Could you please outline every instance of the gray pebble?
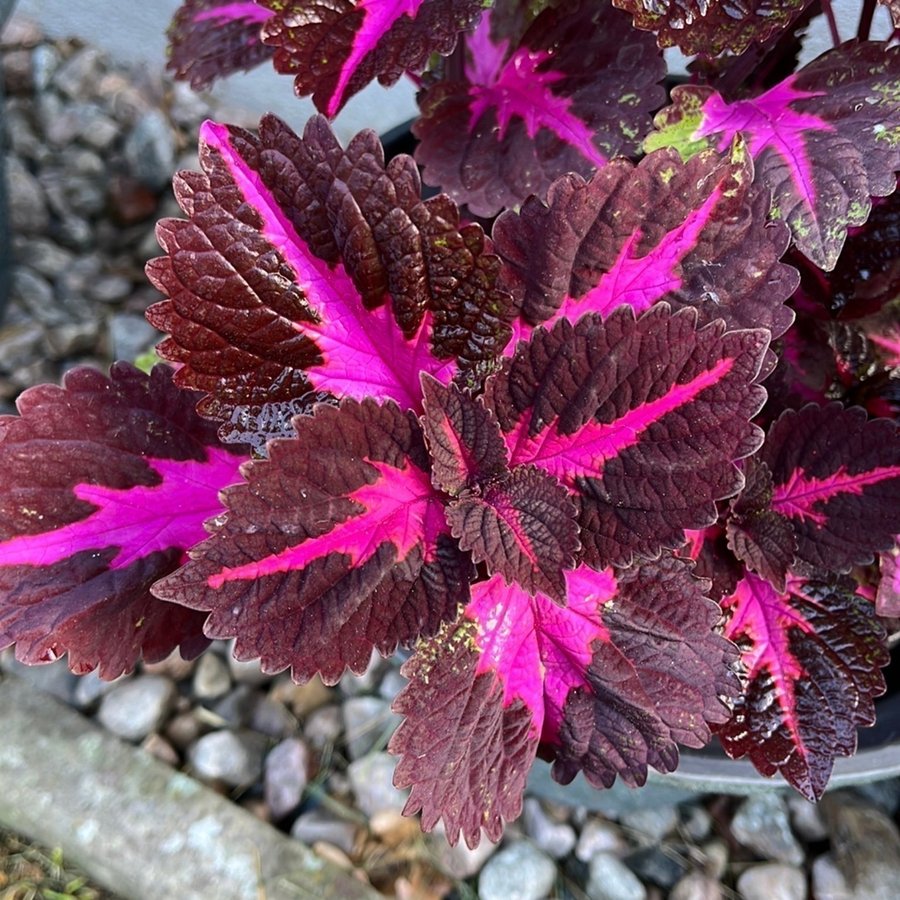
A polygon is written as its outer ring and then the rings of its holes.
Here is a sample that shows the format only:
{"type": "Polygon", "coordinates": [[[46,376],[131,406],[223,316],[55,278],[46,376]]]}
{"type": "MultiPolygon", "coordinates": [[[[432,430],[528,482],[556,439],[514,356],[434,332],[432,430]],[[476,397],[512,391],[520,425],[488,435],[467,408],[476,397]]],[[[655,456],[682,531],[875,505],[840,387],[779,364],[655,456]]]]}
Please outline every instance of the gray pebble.
{"type": "Polygon", "coordinates": [[[617,858],[607,853],[599,853],[590,860],[588,881],[585,890],[590,900],[644,900],[647,896],[646,889],[634,873],[617,858]]]}
{"type": "Polygon", "coordinates": [[[169,122],[159,110],[151,110],[142,114],[126,139],[124,146],[124,154],[132,175],[140,182],[153,190],[160,190],[170,183],[175,165],[175,137],[169,122]]]}
{"type": "Polygon", "coordinates": [[[792,792],[787,799],[791,823],[796,834],[804,840],[812,842],[823,840],[827,837],[827,829],[819,806],[803,797],[792,792]]]}
{"type": "Polygon", "coordinates": [[[120,680],[111,681],[102,679],[95,670],[77,678],[72,701],[80,708],[85,709],[91,707],[119,684],[120,680]]]}
{"type": "Polygon", "coordinates": [[[489,859],[482,870],[478,880],[479,900],[540,900],[548,895],[552,889],[557,875],[556,865],[547,855],[527,841],[518,841],[508,845],[489,859]]]}
{"type": "Polygon", "coordinates": [[[46,197],[38,179],[33,176],[17,158],[13,157],[7,160],[6,172],[8,196],[8,211],[13,231],[20,234],[40,234],[47,230],[50,220],[46,197]]]}
{"type": "Polygon", "coordinates": [[[36,321],[51,325],[61,323],[64,319],[64,315],[55,304],[55,298],[53,288],[47,280],[29,268],[22,266],[18,266],[13,269],[11,292],[12,301],[36,321]]]}
{"type": "Polygon", "coordinates": [[[400,717],[391,711],[389,702],[379,697],[371,696],[349,697],[343,704],[342,711],[346,744],[349,758],[354,761],[369,753],[372,749],[386,746],[387,739],[399,723],[400,717]]]}
{"type": "Polygon", "coordinates": [[[189,749],[188,759],[193,770],[199,778],[232,786],[250,785],[262,775],[265,738],[252,732],[242,732],[238,733],[227,730],[221,730],[204,735],[189,749]]]}
{"type": "Polygon", "coordinates": [[[858,900],[830,853],[826,853],[816,859],[812,866],[812,886],[813,896],[818,900],[858,900]]]}
{"type": "Polygon", "coordinates": [[[60,64],[53,75],[53,83],[56,88],[65,95],[74,100],[78,100],[90,95],[91,91],[106,68],[106,59],[103,53],[95,47],[86,46],[60,64]]]}
{"type": "Polygon", "coordinates": [[[627,842],[615,824],[604,819],[590,818],[584,824],[581,829],[575,850],[575,857],[582,862],[589,862],[592,857],[599,853],[609,853],[616,854],[625,852],[628,848],[627,842]]]}
{"type": "Polygon", "coordinates": [[[124,739],[137,742],[161,727],[172,708],[176,697],[175,687],[170,680],[160,676],[144,675],[124,681],[104,696],[98,711],[98,720],[110,731],[124,739]]]}
{"type": "Polygon", "coordinates": [[[273,819],[280,819],[292,812],[300,805],[308,780],[310,761],[308,749],[301,739],[291,738],[281,742],[270,751],[265,760],[264,789],[265,798],[273,819]]]}
{"type": "Polygon", "coordinates": [[[802,865],[804,858],[803,850],[791,832],[786,801],[780,792],[772,791],[748,798],[742,802],[731,824],[732,835],[743,845],[756,851],[764,858],[793,865],[802,865]]]}
{"type": "Polygon", "coordinates": [[[86,295],[91,299],[99,302],[112,304],[120,302],[129,296],[133,290],[131,279],[123,275],[109,274],[103,274],[95,279],[87,286],[86,295]]]}
{"type": "Polygon", "coordinates": [[[339,682],[339,690],[346,696],[355,696],[374,693],[385,667],[385,659],[374,649],[366,669],[362,674],[357,675],[348,670],[342,676],[339,682]]]}
{"type": "Polygon", "coordinates": [[[132,361],[149,349],[160,339],[161,335],[143,316],[126,313],[117,313],[110,318],[109,325],[110,336],[114,359],[132,361]]]}
{"type": "Polygon", "coordinates": [[[317,842],[322,841],[337,847],[349,855],[353,852],[358,828],[354,823],[336,816],[324,809],[315,809],[298,816],[291,828],[291,836],[310,846],[317,842]]]}
{"type": "Polygon", "coordinates": [[[45,338],[45,330],[37,324],[27,323],[15,325],[0,326],[0,370],[11,372],[26,364],[37,356],[42,355],[45,338]]]}
{"type": "Polygon", "coordinates": [[[200,657],[194,670],[192,681],[192,693],[198,700],[210,700],[217,699],[228,693],[232,686],[231,677],[226,663],[221,657],[213,653],[205,653],[200,657]]]}
{"type": "Polygon", "coordinates": [[[384,752],[370,754],[349,764],[347,772],[359,809],[369,816],[385,810],[403,811],[408,792],[393,786],[393,775],[396,761],[394,757],[384,752]]]}
{"type": "Polygon", "coordinates": [[[721,885],[715,880],[705,875],[695,872],[687,875],[676,884],[669,895],[669,900],[722,900],[723,895],[721,885]]]}
{"type": "Polygon", "coordinates": [[[768,863],[750,867],[741,874],[737,882],[737,890],[744,900],[807,900],[807,887],[805,875],[796,867],[780,863],[768,863]]]}
{"type": "Polygon", "coordinates": [[[343,719],[340,706],[333,704],[328,705],[317,708],[308,715],[304,724],[304,734],[307,740],[314,749],[321,750],[337,742],[343,730],[343,719]]]}
{"type": "Polygon", "coordinates": [[[544,810],[539,800],[530,797],[525,799],[523,820],[526,833],[531,837],[537,847],[545,852],[554,859],[561,859],[569,854],[576,845],[576,835],[572,826],[567,823],[554,821],[544,810]]]}
{"type": "Polygon", "coordinates": [[[296,732],[298,724],[296,719],[283,704],[262,693],[256,693],[254,700],[250,707],[248,723],[250,728],[271,738],[280,739],[296,732]]]}
{"type": "Polygon", "coordinates": [[[702,841],[708,837],[712,829],[712,815],[701,805],[690,805],[682,810],[682,821],[681,826],[687,838],[694,841],[702,841]]]}
{"type": "MultiPolygon", "coordinates": [[[[244,661],[237,660],[234,656],[234,642],[231,641],[226,658],[233,679],[238,683],[258,687],[268,684],[274,676],[262,672],[259,659],[252,659],[244,661]]],[[[155,339],[159,339],[160,334],[153,329],[155,339]]]]}
{"type": "Polygon", "coordinates": [[[679,815],[677,810],[674,806],[662,805],[660,806],[631,810],[622,814],[620,818],[620,824],[626,831],[630,831],[637,842],[642,843],[657,843],[664,837],[675,830],[679,821],[679,815]]]}
{"type": "Polygon", "coordinates": [[[49,85],[56,71],[60,64],[61,58],[59,53],[55,47],[49,44],[42,44],[34,48],[31,59],[32,67],[32,81],[35,91],[43,93],[49,85]]]}
{"type": "Polygon", "coordinates": [[[42,236],[28,239],[19,239],[14,242],[16,257],[30,268],[46,278],[54,281],[61,276],[74,261],[74,256],[70,251],[63,248],[42,236]]]}
{"type": "Polygon", "coordinates": [[[482,839],[474,849],[470,849],[462,838],[453,847],[447,842],[442,821],[433,831],[425,836],[429,851],[441,870],[451,877],[460,880],[468,878],[480,872],[485,863],[498,850],[498,844],[491,842],[482,833],[482,839]]]}
{"type": "Polygon", "coordinates": [[[380,696],[392,702],[394,699],[406,685],[407,681],[400,673],[399,669],[391,666],[384,675],[379,686],[378,692],[380,696]]]}

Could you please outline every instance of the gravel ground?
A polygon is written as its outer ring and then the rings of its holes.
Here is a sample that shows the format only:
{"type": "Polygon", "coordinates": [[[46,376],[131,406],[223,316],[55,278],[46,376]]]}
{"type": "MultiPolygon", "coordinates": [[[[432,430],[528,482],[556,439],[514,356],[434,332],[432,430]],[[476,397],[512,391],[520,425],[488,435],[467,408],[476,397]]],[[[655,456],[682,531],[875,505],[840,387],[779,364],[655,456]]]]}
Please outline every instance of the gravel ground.
{"type": "MultiPolygon", "coordinates": [[[[112,732],[196,777],[366,879],[388,896],[404,898],[630,900],[670,897],[679,900],[744,897],[748,900],[833,900],[894,898],[900,873],[900,781],[831,795],[817,808],[791,793],[744,799],[703,795],[672,803],[644,790],[644,808],[610,802],[601,815],[528,797],[522,818],[509,826],[500,847],[485,842],[475,851],[449,846],[440,834],[421,836],[417,821],[399,817],[405,796],[391,784],[393,760],[383,751],[396,721],[389,704],[403,683],[395,664],[375,658],[367,672],[329,687],[316,680],[298,687],[285,676],[264,676],[255,665],[236,663],[223,643],[193,663],[175,657],[112,683],[72,676],[62,664],[24,670],[7,650],[0,658],[0,668],[20,674],[71,704],[112,732]]],[[[198,125],[211,111],[203,99],[151,72],[114,67],[98,50],[73,41],[51,42],[21,19],[10,24],[0,42],[7,92],[8,166],[15,266],[10,306],[0,327],[0,412],[14,412],[13,400],[24,387],[58,379],[77,363],[106,367],[113,358],[134,359],[158,338],[142,313],[158,296],[143,278],[143,262],[159,253],[152,231],[156,219],[178,213],[168,187],[174,169],[197,167],[193,148],[198,125]]]]}

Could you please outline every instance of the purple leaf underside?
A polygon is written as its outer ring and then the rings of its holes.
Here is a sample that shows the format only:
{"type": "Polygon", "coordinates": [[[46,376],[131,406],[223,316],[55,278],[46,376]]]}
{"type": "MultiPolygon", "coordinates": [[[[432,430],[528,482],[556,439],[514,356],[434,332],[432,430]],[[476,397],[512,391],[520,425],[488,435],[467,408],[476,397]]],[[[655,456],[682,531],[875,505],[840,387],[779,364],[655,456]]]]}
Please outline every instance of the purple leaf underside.
{"type": "Polygon", "coordinates": [[[632,14],[635,27],[656,32],[660,47],[677,47],[686,55],[716,56],[727,51],[733,54],[740,54],[752,44],[768,40],[787,28],[798,14],[809,4],[810,0],[731,0],[727,3],[711,3],[706,0],[655,0],[651,3],[646,0],[612,0],[615,6],[632,14]]]}
{"type": "Polygon", "coordinates": [[[264,22],[271,16],[271,12],[248,0],[237,2],[233,0],[186,0],[177,11],[168,29],[169,57],[167,68],[179,79],[189,81],[193,90],[202,90],[209,87],[215,79],[239,71],[252,69],[272,56],[273,51],[262,43],[260,31],[264,22]]]}
{"type": "Polygon", "coordinates": [[[873,698],[884,692],[884,681],[879,668],[889,661],[883,630],[875,617],[873,603],[854,594],[852,582],[805,580],[789,577],[783,594],[757,575],[748,574],[723,604],[730,615],[725,634],[739,645],[749,682],[736,704],[733,718],[717,732],[725,750],[733,759],[747,755],[761,773],[770,776],[777,772],[809,800],[819,799],[826,788],[836,757],[852,755],[856,748],[856,728],[874,723],[873,698]]]}
{"type": "Polygon", "coordinates": [[[404,72],[422,72],[432,54],[446,55],[452,52],[458,36],[476,22],[484,7],[480,0],[313,0],[260,0],[261,5],[270,9],[272,14],[263,31],[263,40],[274,53],[274,65],[279,72],[295,76],[294,87],[299,96],[311,95],[317,109],[330,117],[335,116],[350,97],[376,78],[385,86],[393,85],[404,72]]]}
{"type": "Polygon", "coordinates": [[[176,193],[189,220],[163,220],[157,234],[168,255],[148,264],[150,280],[169,298],[148,311],[150,322],[170,335],[158,348],[165,357],[183,364],[176,376],[177,384],[209,392],[200,407],[202,414],[246,429],[245,419],[270,429],[259,438],[284,435],[290,414],[304,412],[321,396],[392,399],[405,408],[419,408],[421,371],[445,383],[462,369],[472,372],[488,366],[508,339],[508,299],[494,287],[499,266],[477,225],[460,227],[457,208],[444,196],[421,202],[418,175],[411,159],[402,156],[384,166],[381,146],[372,132],[362,132],[342,151],[324,119],[312,119],[301,138],[271,115],[261,120],[259,136],[228,126],[206,123],[201,130],[201,159],[205,174],[183,173],[176,179],[176,193]]]}
{"type": "Polygon", "coordinates": [[[444,621],[451,620],[466,597],[470,565],[455,546],[445,523],[440,496],[432,486],[422,434],[414,416],[389,403],[347,401],[338,408],[320,405],[312,416],[295,419],[297,438],[271,442],[269,460],[254,462],[247,470],[247,482],[225,493],[229,514],[224,526],[191,553],[191,562],[153,588],[157,596],[210,612],[206,633],[218,637],[236,637],[235,653],[240,659],[259,658],[266,672],[290,667],[297,682],[319,673],[331,684],[348,668],[360,674],[376,648],[385,656],[423,636],[433,635],[444,621]]]}
{"type": "Polygon", "coordinates": [[[604,321],[587,315],[574,326],[563,319],[550,331],[538,330],[487,384],[487,403],[495,412],[508,447],[511,467],[532,464],[560,480],[578,504],[583,560],[595,567],[630,564],[634,558],[653,558],[663,549],[684,544],[684,529],[702,528],[716,521],[715,501],[737,493],[744,481],[734,462],[756,451],[762,435],[750,421],[762,404],[764,392],[755,384],[768,339],[762,330],[725,333],[721,322],[697,330],[694,310],[675,313],[662,303],[636,319],[630,308],[619,308],[604,321]]]}
{"type": "Polygon", "coordinates": [[[650,135],[644,145],[649,149],[673,145],[686,156],[710,145],[724,151],[738,133],[745,138],[756,167],[756,179],[772,191],[772,217],[787,222],[798,248],[816,265],[829,271],[835,267],[849,228],[864,224],[871,210],[871,197],[886,197],[894,191],[900,162],[900,107],[894,94],[900,70],[900,48],[881,43],[852,41],[834,49],[756,98],[727,103],[712,88],[684,86],[672,90],[673,105],[658,113],[655,122],[658,132],[650,135]]]}
{"type": "Polygon", "coordinates": [[[665,73],[664,64],[652,36],[633,30],[627,16],[611,8],[607,0],[570,0],[542,12],[524,31],[510,3],[503,0],[483,16],[476,30],[466,40],[464,68],[458,76],[449,69],[419,95],[421,115],[412,129],[421,142],[415,153],[427,183],[439,186],[478,215],[489,216],[520,203],[532,193],[543,196],[553,179],[569,171],[587,176],[615,155],[633,155],[650,129],[650,114],[666,99],[660,83],[665,73]]]}
{"type": "Polygon", "coordinates": [[[561,177],[550,189],[546,204],[532,197],[518,213],[504,213],[494,227],[494,241],[504,262],[503,279],[520,309],[514,337],[525,339],[535,326],[592,312],[608,315],[616,306],[627,305],[639,313],[660,302],[696,309],[702,323],[723,317],[731,328],[766,327],[776,336],[786,331],[793,317],[783,304],[798,285],[797,271],[779,262],[790,239],[786,227],[768,222],[768,192],[752,187],[752,168],[743,145],[737,142],[725,160],[715,153],[701,154],[684,163],[672,149],[649,154],[637,167],[626,160],[616,160],[585,182],[576,176],[561,177]]]}
{"type": "Polygon", "coordinates": [[[670,558],[618,577],[582,567],[566,573],[567,603],[562,607],[540,593],[533,596],[497,576],[473,586],[471,600],[459,621],[441,639],[421,645],[403,671],[411,681],[394,705],[405,717],[389,748],[401,757],[394,780],[400,786],[413,785],[406,812],[422,811],[422,826],[429,830],[442,817],[451,843],[462,833],[470,847],[478,844],[482,826],[490,839],[498,839],[504,821],[520,813],[525,778],[541,740],[555,758],[554,777],[567,782],[581,769],[596,786],[611,784],[617,774],[631,785],[644,783],[649,765],[669,772],[677,762],[676,742],[699,747],[711,738],[708,724],[726,721],[729,712],[721,700],[732,697],[738,686],[730,667],[734,657],[730,644],[712,631],[720,615],[717,607],[702,596],[702,584],[691,577],[687,565],[670,558]]]}
{"type": "Polygon", "coordinates": [[[18,401],[20,416],[0,418],[0,462],[6,475],[0,488],[0,648],[16,642],[17,658],[29,664],[50,661],[68,652],[71,670],[83,673],[99,667],[100,676],[111,679],[132,670],[138,659],[160,660],[180,645],[183,654],[196,655],[206,646],[200,614],[153,598],[149,587],[181,565],[187,550],[207,536],[203,522],[222,513],[219,490],[240,480],[238,469],[248,456],[219,446],[213,428],[192,410],[198,395],[173,387],[169,368],[158,366],[149,378],[126,364],[115,364],[108,378],[91,369],[76,369],[67,375],[63,389],[47,385],[27,390],[18,401]]]}

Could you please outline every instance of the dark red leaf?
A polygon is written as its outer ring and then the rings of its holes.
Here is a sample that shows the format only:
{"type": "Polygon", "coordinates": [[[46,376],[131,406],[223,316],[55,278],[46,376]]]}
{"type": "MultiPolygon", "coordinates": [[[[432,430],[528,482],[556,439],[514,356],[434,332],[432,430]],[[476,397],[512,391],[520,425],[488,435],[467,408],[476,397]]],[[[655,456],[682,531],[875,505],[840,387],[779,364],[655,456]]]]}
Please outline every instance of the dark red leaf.
{"type": "Polygon", "coordinates": [[[166,67],[179,79],[189,81],[194,90],[206,89],[217,78],[239,71],[251,69],[272,57],[273,50],[262,43],[260,33],[263,24],[272,13],[251,0],[185,0],[174,16],[168,30],[169,48],[169,59],[166,67]]]}
{"type": "Polygon", "coordinates": [[[666,100],[660,84],[666,69],[652,36],[633,30],[626,15],[611,8],[607,0],[568,0],[543,10],[533,22],[524,22],[516,0],[500,0],[465,41],[464,61],[445,66],[441,79],[432,79],[418,98],[422,114],[412,129],[420,140],[415,159],[424,166],[425,181],[439,186],[478,215],[489,216],[520,203],[531,193],[543,196],[553,179],[569,171],[587,176],[614,156],[635,154],[650,128],[650,114],[666,100]]]}
{"type": "Polygon", "coordinates": [[[724,52],[741,53],[753,42],[763,42],[788,27],[794,18],[809,4],[811,0],[728,0],[724,2],[710,2],[706,0],[613,0],[615,6],[632,13],[635,27],[656,32],[660,47],[677,46],[684,54],[716,56],[724,52]]]}
{"type": "Polygon", "coordinates": [[[759,458],[772,472],[772,496],[770,509],[789,522],[797,545],[797,559],[821,571],[848,571],[852,565],[871,561],[874,553],[889,549],[900,528],[900,427],[886,419],[867,421],[864,411],[858,408],[844,409],[838,403],[822,407],[810,404],[798,412],[787,410],[771,428],[759,458]]]}
{"type": "Polygon", "coordinates": [[[717,732],[726,752],[733,758],[747,755],[761,773],[771,776],[777,771],[809,800],[818,799],[826,789],[835,757],[852,755],[856,748],[856,728],[874,723],[873,698],[884,691],[884,681],[879,668],[889,661],[883,630],[875,616],[872,603],[854,593],[852,581],[788,578],[784,594],[755,574],[748,574],[723,604],[730,615],[725,634],[740,645],[749,683],[736,705],[733,718],[717,732]]]}
{"type": "Polygon", "coordinates": [[[533,466],[519,466],[502,481],[490,486],[478,495],[464,496],[452,503],[447,510],[447,521],[462,550],[471,552],[474,563],[485,563],[489,573],[500,573],[508,583],[514,582],[530,594],[540,591],[558,602],[565,601],[565,584],[563,570],[573,568],[579,544],[576,507],[563,486],[553,477],[533,466]]]}
{"type": "Polygon", "coordinates": [[[18,399],[20,417],[0,417],[0,579],[0,648],[16,643],[17,658],[29,664],[50,661],[68,652],[71,670],[83,673],[98,667],[101,677],[114,678],[133,669],[140,657],[156,662],[180,646],[184,655],[196,655],[207,645],[202,633],[203,615],[153,598],[149,586],[181,565],[187,550],[206,536],[204,521],[222,512],[218,491],[240,479],[238,468],[248,456],[219,446],[213,427],[193,412],[198,395],[174,388],[168,367],[157,366],[150,377],[121,362],[113,367],[109,378],[85,367],[69,372],[63,388],[45,385],[29,389],[18,399]]]}
{"type": "Polygon", "coordinates": [[[274,49],[274,63],[277,71],[295,76],[294,87],[299,96],[311,95],[318,110],[333,118],[349,98],[377,77],[382,86],[393,85],[405,71],[422,72],[432,54],[446,55],[452,52],[459,34],[476,22],[484,7],[482,0],[258,0],[273,13],[262,33],[267,47],[274,49]]]}
{"type": "Polygon", "coordinates": [[[737,558],[743,561],[748,569],[761,575],[773,584],[780,592],[784,590],[786,573],[793,563],[797,550],[797,541],[788,519],[772,508],[773,492],[773,477],[767,465],[756,458],[752,457],[745,462],[744,472],[746,480],[745,487],[739,496],[732,501],[727,523],[728,544],[737,558]]]}
{"type": "Polygon", "coordinates": [[[673,150],[649,154],[638,166],[617,159],[586,182],[574,175],[561,178],[550,189],[546,204],[532,197],[518,213],[508,212],[499,217],[493,232],[497,249],[504,262],[503,279],[522,311],[515,335],[524,339],[535,325],[595,312],[605,315],[624,304],[640,313],[662,300],[678,308],[689,306],[697,309],[702,324],[723,317],[731,328],[766,327],[777,337],[791,324],[792,314],[783,304],[798,285],[797,272],[779,262],[790,239],[786,227],[768,223],[769,193],[752,187],[752,166],[740,142],[725,160],[716,153],[700,154],[684,164],[673,150]]]}
{"type": "Polygon", "coordinates": [[[480,842],[482,827],[490,840],[500,840],[504,822],[519,817],[526,778],[535,757],[538,741],[531,712],[520,697],[505,702],[503,683],[495,672],[483,667],[475,638],[475,624],[465,617],[443,629],[436,639],[422,644],[401,671],[411,681],[395,700],[393,710],[406,717],[390,739],[389,750],[400,757],[393,781],[400,787],[413,786],[403,813],[410,815],[422,810],[421,827],[428,832],[443,818],[449,843],[456,844],[461,834],[472,849],[480,842]]]}
{"type": "Polygon", "coordinates": [[[645,149],[675,146],[687,157],[711,145],[724,152],[738,133],[745,138],[756,166],[756,179],[772,191],[772,217],[787,222],[798,247],[817,266],[830,271],[836,264],[849,227],[863,225],[872,209],[870,197],[885,197],[894,192],[900,161],[900,107],[895,98],[896,81],[900,75],[900,47],[880,43],[851,41],[831,51],[759,96],[728,103],[710,87],[682,86],[672,90],[673,105],[659,112],[655,121],[658,131],[646,138],[645,149]]]}
{"type": "Polygon", "coordinates": [[[338,680],[346,667],[357,673],[364,671],[374,647],[385,655],[424,636],[434,635],[444,621],[452,620],[467,596],[470,564],[458,550],[446,526],[440,496],[432,486],[423,436],[414,415],[390,403],[379,405],[371,399],[360,402],[345,400],[340,407],[318,406],[312,416],[295,419],[296,438],[271,442],[269,460],[253,462],[246,471],[247,481],[224,494],[229,513],[223,526],[192,552],[188,565],[153,587],[157,596],[210,612],[206,632],[213,637],[236,637],[235,655],[243,659],[259,657],[266,672],[291,666],[294,679],[302,681],[319,672],[330,684],[338,680]]]}
{"type": "Polygon", "coordinates": [[[176,194],[190,220],[163,220],[157,234],[168,255],[148,264],[149,278],[170,298],[150,308],[148,319],[171,336],[160,345],[161,354],[182,364],[176,383],[209,392],[200,412],[229,424],[236,418],[265,420],[276,437],[285,427],[264,409],[270,403],[289,414],[323,392],[338,397],[393,399],[405,408],[420,408],[422,370],[445,382],[462,370],[477,381],[509,339],[507,298],[494,287],[499,263],[490,253],[479,225],[460,226],[457,208],[444,196],[422,202],[418,175],[410,157],[398,157],[385,166],[381,147],[374,133],[362,132],[343,151],[323,118],[310,120],[301,139],[276,117],[263,118],[258,137],[236,128],[206,122],[201,132],[201,159],[205,174],[183,173],[176,180],[176,194]]]}
{"type": "MultiPolygon", "coordinates": [[[[605,633],[593,642],[590,664],[580,675],[581,685],[567,694],[554,747],[553,778],[568,784],[580,770],[597,787],[610,787],[617,776],[632,787],[645,783],[648,765],[664,772],[675,770],[678,760],[677,744],[697,748],[710,742],[710,725],[727,722],[740,688],[733,669],[737,656],[735,648],[715,631],[721,617],[720,608],[703,596],[707,583],[692,578],[689,566],[673,557],[663,557],[660,561],[618,573],[616,595],[599,607],[605,633]]],[[[570,604],[579,577],[589,578],[583,569],[569,578],[570,604]]]]}
{"type": "Polygon", "coordinates": [[[508,474],[506,446],[495,418],[483,403],[453,385],[445,386],[427,376],[422,376],[424,415],[422,423],[431,458],[433,479],[436,487],[453,496],[483,487],[504,478],[508,474]]]}
{"type": "Polygon", "coordinates": [[[511,466],[534,464],[557,478],[577,499],[584,558],[591,566],[628,565],[635,556],[647,558],[684,543],[684,529],[703,528],[717,520],[715,501],[737,493],[744,481],[734,462],[756,451],[762,435],[750,421],[762,404],[764,392],[755,384],[768,339],[765,331],[724,332],[721,322],[696,330],[696,312],[687,309],[673,314],[666,304],[658,304],[636,320],[630,308],[620,307],[603,322],[598,316],[585,316],[575,326],[561,319],[550,332],[539,329],[487,384],[487,404],[493,408],[509,448],[511,466]]]}

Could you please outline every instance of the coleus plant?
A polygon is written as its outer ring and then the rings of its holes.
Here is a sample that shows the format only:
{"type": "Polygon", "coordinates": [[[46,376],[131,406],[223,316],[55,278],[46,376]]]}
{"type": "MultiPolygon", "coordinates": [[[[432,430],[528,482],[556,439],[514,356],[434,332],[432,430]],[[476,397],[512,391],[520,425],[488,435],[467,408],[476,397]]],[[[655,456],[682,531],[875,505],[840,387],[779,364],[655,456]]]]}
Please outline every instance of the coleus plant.
{"type": "Polygon", "coordinates": [[[864,2],[859,35],[795,72],[796,50],[812,17],[832,14],[828,3],[561,0],[556,3],[466,0],[187,0],[173,21],[171,68],[196,85],[269,59],[328,117],[374,77],[389,85],[406,73],[420,84],[417,157],[386,160],[374,132],[362,132],[343,149],[321,116],[298,134],[270,115],[252,132],[208,121],[200,132],[201,172],[180,172],[174,190],[186,218],[163,220],[156,231],[165,254],[148,265],[148,277],[164,296],[146,315],[166,336],[150,376],[119,362],[107,376],[84,369],[21,395],[18,416],[0,420],[0,642],[29,664],[68,655],[72,670],[113,677],[176,649],[196,655],[210,638],[235,638],[235,654],[301,680],[363,671],[373,654],[405,648],[407,685],[394,704],[404,719],[391,741],[398,785],[412,787],[407,809],[473,846],[519,813],[528,770],[540,754],[564,784],[581,771],[592,785],[644,784],[649,767],[672,772],[681,746],[699,748],[713,739],[814,799],[824,792],[836,757],[854,752],[858,727],[871,724],[889,653],[886,627],[900,614],[896,537],[900,532],[900,354],[897,172],[900,167],[900,53],[893,43],[867,40],[875,2],[864,2]],[[665,95],[663,45],[694,55],[689,81],[665,95]],[[423,200],[418,165],[442,194],[423,200]]]}

